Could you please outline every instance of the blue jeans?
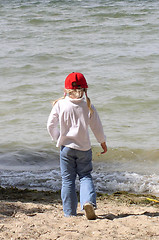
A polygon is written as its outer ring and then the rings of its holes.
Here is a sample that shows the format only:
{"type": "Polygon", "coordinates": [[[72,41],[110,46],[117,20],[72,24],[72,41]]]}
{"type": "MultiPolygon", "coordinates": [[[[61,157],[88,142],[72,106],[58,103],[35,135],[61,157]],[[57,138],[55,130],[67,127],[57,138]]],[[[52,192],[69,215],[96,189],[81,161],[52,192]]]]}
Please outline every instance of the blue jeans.
{"type": "Polygon", "coordinates": [[[80,186],[80,199],[81,209],[83,209],[83,205],[88,202],[93,204],[96,208],[96,195],[94,186],[91,174],[92,168],[92,150],[84,151],[73,149],[63,146],[61,147],[60,156],[60,162],[62,181],[62,185],[61,196],[63,204],[63,208],[65,216],[69,216],[74,215],[76,216],[77,204],[78,203],[75,185],[76,176],[78,175],[79,176],[80,186]]]}

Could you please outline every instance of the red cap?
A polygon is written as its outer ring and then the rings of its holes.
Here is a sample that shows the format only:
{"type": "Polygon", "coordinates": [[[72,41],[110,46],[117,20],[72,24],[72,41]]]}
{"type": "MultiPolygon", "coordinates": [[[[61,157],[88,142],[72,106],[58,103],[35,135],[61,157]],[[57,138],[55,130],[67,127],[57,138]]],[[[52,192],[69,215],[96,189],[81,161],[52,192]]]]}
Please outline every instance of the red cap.
{"type": "Polygon", "coordinates": [[[65,89],[73,89],[84,88],[88,88],[88,86],[85,78],[83,74],[76,72],[74,72],[70,74],[66,77],[65,82],[65,89]]]}

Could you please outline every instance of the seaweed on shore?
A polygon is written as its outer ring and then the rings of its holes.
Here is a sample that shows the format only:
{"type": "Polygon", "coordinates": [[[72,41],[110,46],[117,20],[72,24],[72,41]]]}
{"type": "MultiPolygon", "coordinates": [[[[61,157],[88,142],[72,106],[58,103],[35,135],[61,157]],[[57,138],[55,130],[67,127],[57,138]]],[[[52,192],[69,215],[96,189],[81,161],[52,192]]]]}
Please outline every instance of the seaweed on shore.
{"type": "Polygon", "coordinates": [[[0,187],[0,200],[14,201],[31,202],[37,202],[48,203],[61,202],[60,197],[60,191],[55,192],[49,191],[42,191],[26,189],[20,189],[11,187],[9,188],[4,188],[0,187]]]}
{"type": "Polygon", "coordinates": [[[98,198],[102,200],[103,199],[107,199],[109,201],[116,201],[122,203],[129,204],[129,205],[133,204],[138,205],[155,205],[159,207],[159,202],[158,204],[159,199],[155,196],[148,194],[139,194],[131,193],[124,191],[121,191],[113,193],[111,195],[105,194],[97,194],[98,198]]]}
{"type": "MultiPolygon", "coordinates": [[[[0,200],[13,201],[29,202],[44,203],[61,203],[61,191],[54,192],[52,191],[42,191],[26,189],[20,189],[11,187],[9,188],[4,188],[0,187],[0,200]]],[[[159,207],[159,202],[158,204],[159,199],[155,196],[148,194],[138,194],[121,191],[122,192],[116,192],[111,194],[97,193],[97,200],[101,201],[103,200],[114,201],[131,205],[131,204],[140,205],[154,205],[158,207],[159,207]]],[[[79,192],[78,194],[78,199],[79,197],[79,192]]]]}

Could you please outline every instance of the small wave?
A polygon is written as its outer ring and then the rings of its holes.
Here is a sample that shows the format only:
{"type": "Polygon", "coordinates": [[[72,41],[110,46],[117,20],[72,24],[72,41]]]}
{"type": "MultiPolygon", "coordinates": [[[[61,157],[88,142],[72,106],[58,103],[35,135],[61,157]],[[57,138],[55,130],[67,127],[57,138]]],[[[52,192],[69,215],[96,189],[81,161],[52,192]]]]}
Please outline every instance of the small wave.
{"type": "MultiPolygon", "coordinates": [[[[93,177],[96,189],[97,192],[106,193],[110,194],[119,191],[124,191],[131,192],[139,194],[142,193],[151,193],[149,194],[159,195],[159,176],[154,174],[152,175],[143,175],[132,172],[119,172],[93,172],[93,177]]],[[[20,189],[31,189],[42,190],[46,191],[47,190],[57,191],[61,189],[61,179],[60,168],[58,167],[54,169],[38,171],[9,171],[0,171],[0,185],[3,187],[16,187],[20,189]]],[[[77,190],[79,191],[79,180],[76,181],[77,190]]]]}
{"type": "MultiPolygon", "coordinates": [[[[94,170],[92,174],[95,184],[97,192],[110,193],[118,191],[125,191],[137,193],[149,193],[159,195],[159,189],[158,160],[159,154],[158,150],[149,150],[121,148],[115,149],[109,149],[108,154],[98,156],[99,148],[95,147],[93,148],[94,164],[94,170]]],[[[48,146],[43,147],[44,151],[31,148],[25,149],[21,147],[17,150],[8,151],[6,146],[1,149],[0,160],[0,185],[3,187],[16,187],[22,189],[29,188],[27,189],[47,190],[58,191],[61,187],[61,178],[59,162],[59,153],[52,149],[52,151],[47,150],[48,146]]],[[[79,190],[79,182],[77,178],[77,190],[79,190]]]]}
{"type": "Polygon", "coordinates": [[[33,150],[29,149],[22,149],[18,150],[14,150],[9,152],[2,152],[0,155],[0,169],[3,170],[10,170],[15,171],[20,170],[24,170],[26,171],[27,169],[31,171],[45,169],[49,169],[53,167],[55,167],[59,165],[59,156],[56,152],[38,151],[33,150]]]}
{"type": "MultiPolygon", "coordinates": [[[[22,84],[17,86],[13,88],[12,87],[12,92],[14,92],[17,91],[15,92],[19,91],[20,92],[25,91],[29,91],[33,89],[34,87],[34,85],[32,84],[22,84]]],[[[27,67],[29,66],[24,66],[27,67]]]]}
{"type": "Polygon", "coordinates": [[[41,18],[33,18],[35,19],[30,19],[29,22],[30,24],[35,25],[40,25],[46,22],[45,21],[45,20],[41,18]]]}
{"type": "Polygon", "coordinates": [[[47,190],[57,191],[58,190],[61,188],[61,180],[59,168],[57,166],[57,168],[49,170],[37,171],[0,171],[0,185],[5,188],[8,187],[16,187],[20,189],[26,189],[47,190]]]}
{"type": "Polygon", "coordinates": [[[94,173],[93,177],[94,177],[97,190],[97,191],[107,193],[111,193],[119,191],[124,191],[136,193],[148,193],[152,194],[159,195],[159,176],[155,174],[151,175],[143,175],[132,172],[112,172],[110,173],[106,172],[108,173],[94,173]]]}

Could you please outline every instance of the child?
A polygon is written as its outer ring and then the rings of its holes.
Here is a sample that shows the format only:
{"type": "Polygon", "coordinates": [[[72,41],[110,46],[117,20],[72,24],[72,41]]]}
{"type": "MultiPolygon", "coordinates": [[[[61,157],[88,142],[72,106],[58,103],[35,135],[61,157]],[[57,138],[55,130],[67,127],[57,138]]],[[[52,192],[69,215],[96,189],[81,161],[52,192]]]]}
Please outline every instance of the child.
{"type": "Polygon", "coordinates": [[[53,141],[58,141],[56,146],[61,148],[60,153],[60,164],[62,179],[62,186],[61,195],[63,204],[63,208],[65,216],[76,216],[77,204],[78,202],[75,187],[76,176],[79,175],[80,187],[80,199],[81,209],[85,209],[86,216],[89,220],[96,219],[94,208],[96,207],[96,194],[91,174],[92,168],[92,155],[90,139],[89,140],[88,125],[90,127],[99,143],[100,143],[103,150],[102,154],[107,152],[107,148],[102,125],[96,110],[92,104],[91,106],[90,100],[87,95],[87,90],[88,86],[85,78],[82,73],[74,72],[69,74],[65,80],[65,88],[64,97],[57,100],[53,103],[53,107],[47,122],[47,129],[53,141]],[[84,98],[84,92],[86,97],[86,102],[84,98]],[[61,127],[59,131],[58,125],[61,127]]]}

